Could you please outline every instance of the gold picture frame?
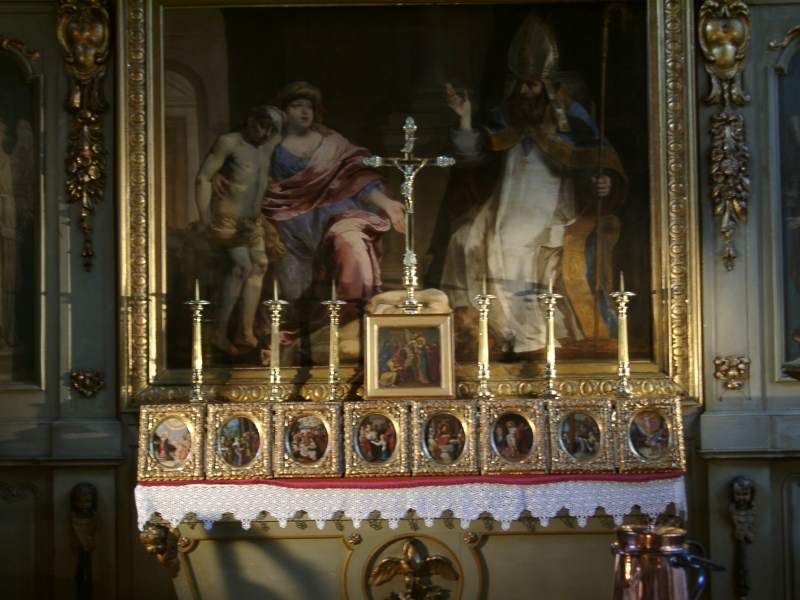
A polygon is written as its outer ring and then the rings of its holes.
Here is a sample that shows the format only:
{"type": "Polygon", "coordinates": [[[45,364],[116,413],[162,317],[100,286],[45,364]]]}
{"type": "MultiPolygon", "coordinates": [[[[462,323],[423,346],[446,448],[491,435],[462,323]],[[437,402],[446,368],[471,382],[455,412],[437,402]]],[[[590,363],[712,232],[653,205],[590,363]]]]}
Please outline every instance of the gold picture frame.
{"type": "Polygon", "coordinates": [[[388,399],[344,403],[345,475],[355,477],[388,476],[405,476],[410,474],[409,455],[408,404],[404,401],[388,399]]]}
{"type": "Polygon", "coordinates": [[[686,466],[681,405],[680,398],[675,397],[665,398],[643,398],[621,399],[616,400],[618,464],[620,472],[643,472],[685,470],[686,466]]]}
{"type": "MultiPolygon", "coordinates": [[[[164,98],[169,92],[166,74],[171,63],[165,52],[164,14],[173,8],[183,15],[215,5],[204,0],[119,0],[116,36],[120,50],[116,55],[117,83],[118,176],[120,311],[119,392],[123,410],[136,410],[141,404],[189,399],[191,376],[190,366],[170,363],[167,350],[167,320],[188,319],[188,315],[167,309],[169,301],[179,306],[189,292],[178,289],[166,272],[167,236],[168,189],[174,182],[167,177],[164,98]]],[[[649,356],[632,362],[632,387],[636,396],[683,395],[688,405],[702,403],[700,328],[698,195],[695,150],[697,146],[696,107],[690,100],[695,71],[691,3],[674,0],[644,0],[640,26],[646,39],[645,70],[630,74],[646,82],[649,102],[646,118],[649,198],[649,289],[636,290],[643,297],[654,298],[648,319],[653,333],[649,356]]],[[[595,397],[613,390],[617,378],[613,360],[579,358],[560,367],[559,391],[563,397],[595,397]]],[[[262,396],[268,384],[266,369],[234,366],[207,368],[205,378],[209,393],[226,400],[253,401],[262,396]]],[[[530,398],[545,387],[540,364],[527,362],[492,365],[493,391],[498,396],[530,398]]],[[[294,393],[313,401],[326,398],[327,368],[286,367],[282,376],[284,383],[302,375],[299,386],[282,385],[285,398],[294,393]]],[[[475,397],[477,386],[474,364],[465,362],[454,366],[458,398],[475,397]]],[[[493,1],[433,1],[425,4],[432,10],[448,5],[501,4],[493,1]]],[[[237,4],[253,9],[287,4],[276,0],[245,0],[237,4]]],[[[354,0],[347,8],[392,5],[388,0],[354,0]]],[[[344,380],[353,377],[361,366],[349,363],[340,369],[344,380]]],[[[203,136],[216,135],[220,129],[201,132],[198,155],[209,147],[203,136]]],[[[563,0],[555,4],[583,9],[592,2],[563,0]]],[[[318,1],[318,6],[330,9],[338,3],[318,1]]],[[[548,3],[531,1],[531,9],[548,3]]],[[[393,264],[394,276],[402,269],[393,264]]],[[[216,86],[222,80],[212,73],[216,86]]]]}
{"type": "Polygon", "coordinates": [[[337,477],[342,475],[341,456],[341,416],[342,404],[335,402],[285,402],[275,404],[273,451],[273,470],[276,478],[337,477]]]}
{"type": "Polygon", "coordinates": [[[549,440],[547,434],[544,401],[540,399],[500,399],[479,400],[478,405],[480,414],[479,443],[481,460],[480,461],[481,474],[518,473],[545,473],[547,469],[547,451],[549,440]]]}
{"type": "Polygon", "coordinates": [[[203,479],[204,475],[203,451],[205,406],[201,405],[174,404],[143,406],[140,412],[138,462],[137,477],[141,481],[196,480],[203,479]]]}
{"type": "Polygon", "coordinates": [[[390,398],[449,398],[454,396],[455,386],[453,367],[453,331],[451,314],[391,315],[366,315],[365,320],[365,394],[367,398],[385,397],[390,398]]]}
{"type": "Polygon", "coordinates": [[[615,470],[614,450],[615,438],[612,417],[612,399],[560,399],[548,401],[548,419],[550,438],[550,472],[555,473],[572,473],[607,472],[615,470]]]}
{"type": "Polygon", "coordinates": [[[412,442],[412,475],[466,475],[478,473],[477,426],[477,402],[472,400],[413,399],[411,403],[413,435],[412,442]]]}
{"type": "Polygon", "coordinates": [[[209,404],[207,410],[206,439],[206,478],[231,480],[244,479],[259,479],[271,477],[272,453],[271,435],[272,414],[271,405],[263,403],[234,404],[209,404]]]}

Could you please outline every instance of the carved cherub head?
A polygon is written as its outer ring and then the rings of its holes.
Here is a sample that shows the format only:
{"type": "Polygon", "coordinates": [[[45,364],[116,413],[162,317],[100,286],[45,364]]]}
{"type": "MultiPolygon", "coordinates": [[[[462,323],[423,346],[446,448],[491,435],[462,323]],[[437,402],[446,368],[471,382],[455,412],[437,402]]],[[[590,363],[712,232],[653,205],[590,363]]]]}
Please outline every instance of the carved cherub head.
{"type": "Polygon", "coordinates": [[[734,505],[737,510],[749,510],[753,508],[755,493],[755,483],[750,479],[743,476],[738,476],[731,481],[731,498],[734,505]]]}
{"type": "Polygon", "coordinates": [[[98,493],[97,489],[93,484],[86,482],[81,482],[74,486],[70,493],[71,508],[75,515],[81,517],[92,517],[96,513],[98,493]]]}

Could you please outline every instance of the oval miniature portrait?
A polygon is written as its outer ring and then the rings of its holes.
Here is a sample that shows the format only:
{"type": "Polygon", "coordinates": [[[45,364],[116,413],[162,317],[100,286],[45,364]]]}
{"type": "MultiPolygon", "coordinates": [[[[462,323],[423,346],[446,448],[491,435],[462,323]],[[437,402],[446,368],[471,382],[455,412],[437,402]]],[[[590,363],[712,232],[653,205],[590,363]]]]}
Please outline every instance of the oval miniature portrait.
{"type": "Polygon", "coordinates": [[[662,458],[669,452],[670,440],[670,434],[668,422],[661,413],[652,409],[647,409],[636,412],[630,422],[629,431],[629,443],[634,452],[642,458],[648,460],[662,458]]]}
{"type": "Polygon", "coordinates": [[[568,414],[562,419],[559,429],[559,437],[562,448],[576,460],[588,460],[595,457],[599,452],[601,444],[601,431],[595,419],[587,413],[576,411],[568,414]]]}
{"type": "Polygon", "coordinates": [[[154,459],[165,468],[178,468],[186,462],[191,454],[192,446],[192,439],[191,432],[185,422],[176,417],[170,417],[161,421],[153,430],[151,437],[151,453],[154,459]]]}
{"type": "Polygon", "coordinates": [[[450,413],[436,413],[429,418],[426,424],[424,432],[424,448],[427,455],[436,462],[442,464],[451,464],[457,461],[463,452],[466,444],[466,435],[463,427],[459,419],[450,413]]]}
{"type": "Polygon", "coordinates": [[[498,456],[509,462],[519,462],[528,457],[533,449],[535,434],[526,418],[516,413],[505,413],[494,422],[491,438],[492,447],[498,456]]]}
{"type": "Polygon", "coordinates": [[[376,413],[371,413],[363,417],[358,426],[357,436],[355,443],[358,454],[366,461],[370,463],[384,463],[392,457],[397,443],[397,434],[391,419],[384,415],[376,413]]]}
{"type": "Polygon", "coordinates": [[[329,433],[325,422],[313,413],[294,417],[287,429],[285,443],[287,451],[294,460],[301,463],[314,463],[320,460],[327,452],[329,440],[329,433]]]}
{"type": "Polygon", "coordinates": [[[256,425],[250,418],[238,416],[230,419],[224,423],[217,436],[217,454],[229,465],[235,467],[243,467],[248,465],[255,459],[259,452],[261,444],[260,436],[256,425]]]}

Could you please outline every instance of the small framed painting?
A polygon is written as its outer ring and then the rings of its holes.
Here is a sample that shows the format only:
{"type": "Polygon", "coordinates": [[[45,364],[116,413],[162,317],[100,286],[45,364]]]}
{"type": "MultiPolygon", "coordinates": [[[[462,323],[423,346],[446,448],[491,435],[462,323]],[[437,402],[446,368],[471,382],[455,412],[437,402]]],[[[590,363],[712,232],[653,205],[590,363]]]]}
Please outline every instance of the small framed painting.
{"type": "Polygon", "coordinates": [[[341,404],[336,402],[283,402],[275,404],[273,455],[273,469],[276,477],[294,478],[307,477],[337,477],[341,475],[341,434],[341,404]]]}
{"type": "Polygon", "coordinates": [[[203,423],[205,412],[205,405],[176,404],[143,406],[140,412],[139,449],[138,460],[138,479],[142,481],[154,480],[158,481],[203,479],[204,469],[202,453],[203,423]]]}
{"type": "Polygon", "coordinates": [[[477,431],[476,423],[477,405],[475,401],[467,401],[418,399],[412,401],[413,429],[413,460],[412,471],[414,475],[442,474],[478,474],[477,431]]]}
{"type": "Polygon", "coordinates": [[[615,470],[614,455],[614,438],[611,419],[612,403],[610,399],[562,399],[548,401],[550,434],[551,472],[605,472],[615,470]]]}
{"type": "Polygon", "coordinates": [[[546,473],[547,443],[544,414],[543,400],[531,399],[492,399],[479,401],[480,419],[479,442],[481,453],[481,474],[504,473],[546,473]]]}
{"type": "Polygon", "coordinates": [[[375,400],[371,401],[345,403],[344,408],[345,462],[345,472],[347,476],[401,476],[410,474],[408,454],[408,406],[406,402],[394,400],[375,400]]]}
{"type": "Polygon", "coordinates": [[[619,467],[621,472],[676,470],[685,470],[685,456],[680,399],[676,397],[664,397],[662,398],[634,398],[617,400],[618,426],[619,467]]]}
{"type": "Polygon", "coordinates": [[[366,315],[365,389],[367,398],[380,397],[453,397],[454,390],[452,314],[422,314],[418,315],[366,315]]]}
{"type": "Polygon", "coordinates": [[[211,479],[254,479],[271,477],[271,454],[270,450],[271,412],[270,404],[209,404],[207,409],[206,444],[206,478],[211,479]]]}

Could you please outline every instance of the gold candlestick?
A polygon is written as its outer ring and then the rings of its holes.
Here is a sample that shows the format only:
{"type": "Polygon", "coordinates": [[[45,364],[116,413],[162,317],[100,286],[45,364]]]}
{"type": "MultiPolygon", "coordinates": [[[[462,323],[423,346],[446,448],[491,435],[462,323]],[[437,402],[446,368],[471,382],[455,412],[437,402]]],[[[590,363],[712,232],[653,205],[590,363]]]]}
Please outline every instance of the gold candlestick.
{"type": "Polygon", "coordinates": [[[202,330],[202,315],[204,308],[209,302],[200,298],[199,282],[196,278],[194,299],[184,302],[192,309],[192,388],[190,402],[204,402],[202,390],[203,380],[202,330]]]}
{"type": "Polygon", "coordinates": [[[544,373],[546,384],[541,396],[547,399],[558,399],[560,396],[555,387],[556,372],[555,355],[555,310],[557,301],[564,296],[553,292],[553,281],[551,277],[548,288],[548,292],[539,294],[538,298],[543,305],[545,310],[546,330],[546,357],[544,373]]]}
{"type": "Polygon", "coordinates": [[[339,372],[339,324],[341,309],[347,302],[337,299],[336,290],[336,285],[334,280],[331,287],[331,299],[321,303],[328,308],[330,323],[329,346],[329,380],[328,401],[339,401],[343,398],[340,393],[340,389],[341,378],[339,372]]]}
{"type": "Polygon", "coordinates": [[[630,363],[628,345],[627,312],[630,299],[637,294],[625,290],[624,279],[624,275],[620,271],[620,290],[610,294],[616,303],[617,307],[618,327],[618,375],[619,379],[615,391],[618,397],[629,397],[633,396],[630,381],[630,363]]]}
{"type": "Polygon", "coordinates": [[[414,248],[414,182],[416,176],[422,168],[429,164],[440,167],[450,167],[456,162],[452,157],[444,156],[438,156],[434,158],[418,158],[413,155],[416,138],[417,125],[412,117],[407,117],[404,124],[405,143],[401,151],[402,157],[391,157],[371,156],[362,160],[364,164],[371,167],[393,166],[402,172],[404,179],[401,189],[404,200],[405,216],[405,249],[403,257],[403,264],[404,270],[403,281],[407,296],[399,306],[405,314],[418,314],[423,304],[415,296],[415,292],[418,286],[417,269],[417,258],[414,248]]]}
{"type": "Polygon", "coordinates": [[[279,298],[277,280],[273,280],[273,299],[265,301],[264,304],[269,307],[271,332],[270,337],[270,357],[269,380],[270,388],[268,401],[282,401],[282,393],[280,385],[281,381],[280,370],[280,322],[283,309],[288,303],[279,298]]]}
{"type": "Polygon", "coordinates": [[[488,321],[489,312],[492,301],[497,297],[487,293],[487,287],[486,276],[484,275],[482,283],[482,293],[475,296],[474,300],[478,306],[479,314],[478,361],[478,390],[477,395],[479,399],[490,399],[494,396],[489,389],[490,371],[488,321]]]}

